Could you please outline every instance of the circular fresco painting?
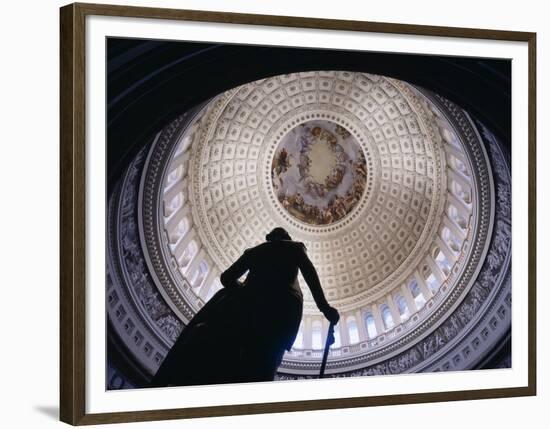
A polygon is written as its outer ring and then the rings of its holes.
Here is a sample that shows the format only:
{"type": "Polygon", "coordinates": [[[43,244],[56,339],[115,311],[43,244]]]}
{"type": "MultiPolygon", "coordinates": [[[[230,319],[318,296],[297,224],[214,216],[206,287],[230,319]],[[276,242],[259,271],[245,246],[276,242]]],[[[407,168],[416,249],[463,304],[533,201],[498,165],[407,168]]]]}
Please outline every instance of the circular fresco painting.
{"type": "Polygon", "coordinates": [[[313,225],[328,225],[343,219],[359,202],[365,189],[367,172],[365,158],[361,148],[351,133],[343,127],[333,122],[318,120],[303,123],[289,131],[283,138],[276,149],[272,163],[272,185],[277,198],[287,212],[300,221],[313,225]]]}

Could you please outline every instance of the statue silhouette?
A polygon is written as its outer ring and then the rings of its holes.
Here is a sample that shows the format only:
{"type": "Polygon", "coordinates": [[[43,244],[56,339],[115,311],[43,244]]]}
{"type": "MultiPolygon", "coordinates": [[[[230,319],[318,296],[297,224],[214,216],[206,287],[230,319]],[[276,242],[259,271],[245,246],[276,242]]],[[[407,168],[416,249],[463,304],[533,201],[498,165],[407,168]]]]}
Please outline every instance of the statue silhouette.
{"type": "Polygon", "coordinates": [[[338,311],[329,305],[324,295],[316,270],[308,257],[304,243],[294,241],[283,228],[277,227],[266,236],[266,242],[245,251],[241,257],[219,277],[224,288],[217,292],[201,309],[183,330],[150,383],[150,387],[265,381],[273,380],[285,350],[290,350],[298,332],[302,316],[303,298],[297,279],[298,269],[301,272],[319,309],[331,323],[336,324],[339,319],[338,311]],[[238,280],[245,274],[246,278],[242,283],[238,280]]]}

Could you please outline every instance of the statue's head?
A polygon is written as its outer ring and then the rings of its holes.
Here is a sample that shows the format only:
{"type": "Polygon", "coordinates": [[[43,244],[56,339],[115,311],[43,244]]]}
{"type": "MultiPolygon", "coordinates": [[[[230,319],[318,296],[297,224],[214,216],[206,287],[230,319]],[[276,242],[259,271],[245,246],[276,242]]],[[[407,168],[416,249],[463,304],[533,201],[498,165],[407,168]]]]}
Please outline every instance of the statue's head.
{"type": "Polygon", "coordinates": [[[292,240],[292,239],[289,234],[284,228],[280,227],[275,227],[271,232],[266,235],[266,241],[290,240],[292,240]]]}

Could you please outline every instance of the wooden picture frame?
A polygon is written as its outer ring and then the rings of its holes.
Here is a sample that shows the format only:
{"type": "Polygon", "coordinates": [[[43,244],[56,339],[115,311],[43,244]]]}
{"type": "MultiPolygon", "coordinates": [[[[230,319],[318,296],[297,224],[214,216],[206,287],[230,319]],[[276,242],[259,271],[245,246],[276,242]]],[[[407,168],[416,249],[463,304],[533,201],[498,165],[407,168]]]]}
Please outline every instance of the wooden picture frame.
{"type": "Polygon", "coordinates": [[[343,408],[524,396],[536,395],[536,34],[525,32],[356,21],[229,13],[76,3],[62,7],[60,11],[60,98],[61,102],[60,145],[60,360],[60,420],[73,425],[147,421],[170,419],[343,408]],[[86,79],[86,19],[91,16],[115,17],[243,25],[298,28],[330,31],[377,33],[381,35],[426,36],[446,38],[520,42],[528,46],[528,206],[526,210],[528,218],[528,288],[527,292],[528,346],[527,356],[528,380],[527,385],[499,388],[457,390],[391,395],[359,396],[295,401],[277,401],[273,402],[113,412],[88,413],[87,409],[86,370],[86,324],[87,317],[86,286],[87,272],[86,261],[89,241],[94,239],[86,236],[87,209],[86,204],[86,79]]]}

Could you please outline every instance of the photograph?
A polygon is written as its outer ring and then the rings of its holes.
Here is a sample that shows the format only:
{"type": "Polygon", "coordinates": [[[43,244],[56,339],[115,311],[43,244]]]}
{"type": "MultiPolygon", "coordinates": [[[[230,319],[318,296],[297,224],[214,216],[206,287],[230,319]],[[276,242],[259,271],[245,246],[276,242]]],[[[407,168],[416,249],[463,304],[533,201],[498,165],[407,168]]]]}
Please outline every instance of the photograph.
{"type": "Polygon", "coordinates": [[[113,37],[106,40],[107,166],[106,248],[107,370],[106,389],[118,389],[350,377],[511,368],[511,60],[138,39],[113,37]]]}
{"type": "Polygon", "coordinates": [[[543,310],[550,292],[544,285],[550,266],[544,259],[550,231],[550,203],[542,185],[549,183],[550,97],[543,97],[550,68],[550,28],[540,2],[481,2],[474,0],[443,4],[434,0],[378,2],[342,0],[335,2],[230,0],[110,0],[72,3],[66,0],[8,2],[3,24],[2,111],[5,149],[0,170],[4,206],[2,224],[5,311],[1,312],[5,402],[0,427],[52,429],[73,426],[202,429],[230,427],[249,429],[385,427],[415,429],[516,428],[546,418],[550,396],[548,313],[543,310]]]}

